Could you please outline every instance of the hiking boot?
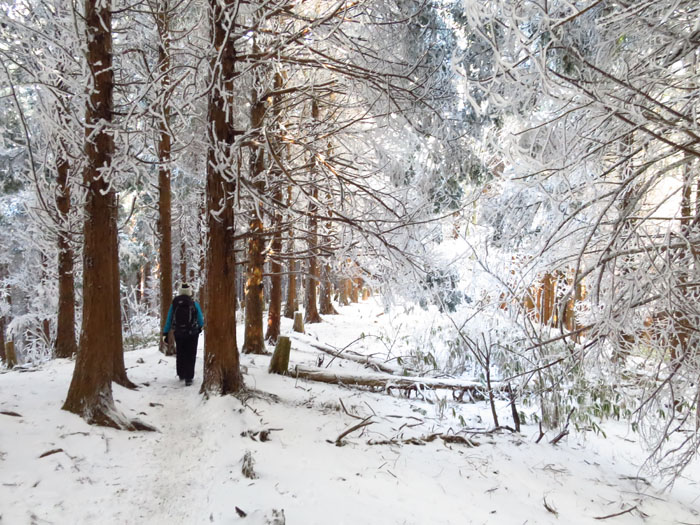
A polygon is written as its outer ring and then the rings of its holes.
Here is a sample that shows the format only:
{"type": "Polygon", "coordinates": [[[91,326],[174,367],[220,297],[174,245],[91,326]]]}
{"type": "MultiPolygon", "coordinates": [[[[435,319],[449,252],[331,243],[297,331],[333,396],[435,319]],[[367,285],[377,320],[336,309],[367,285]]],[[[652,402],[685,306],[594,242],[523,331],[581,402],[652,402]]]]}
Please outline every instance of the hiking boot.
{"type": "Polygon", "coordinates": [[[185,386],[191,386],[193,382],[193,380],[191,379],[186,379],[185,382],[185,386]]]}

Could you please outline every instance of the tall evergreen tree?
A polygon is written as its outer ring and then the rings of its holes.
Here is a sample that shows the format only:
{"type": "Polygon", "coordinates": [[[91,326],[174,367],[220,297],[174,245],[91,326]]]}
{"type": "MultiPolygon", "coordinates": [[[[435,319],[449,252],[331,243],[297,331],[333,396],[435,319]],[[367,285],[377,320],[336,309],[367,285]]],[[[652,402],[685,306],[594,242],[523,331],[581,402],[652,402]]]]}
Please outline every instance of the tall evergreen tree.
{"type": "Polygon", "coordinates": [[[206,292],[204,373],[202,393],[222,395],[239,391],[243,388],[243,384],[236,341],[235,310],[235,258],[233,237],[234,225],[233,201],[235,186],[235,174],[232,170],[234,155],[235,130],[232,118],[234,106],[234,87],[236,52],[234,42],[230,35],[234,28],[238,3],[232,0],[209,0],[212,44],[216,52],[210,61],[211,87],[209,94],[208,127],[209,146],[207,168],[207,214],[208,240],[206,256],[206,292]]]}
{"type": "Polygon", "coordinates": [[[111,2],[107,0],[85,0],[85,20],[87,36],[87,61],[90,73],[88,101],[85,112],[85,150],[86,162],[83,174],[83,182],[86,188],[84,235],[83,312],[79,349],[73,376],[63,409],[80,415],[90,423],[121,428],[135,428],[134,423],[123,417],[114,406],[111,383],[115,375],[114,335],[118,330],[121,335],[121,318],[114,313],[114,282],[117,265],[117,253],[113,245],[117,232],[114,190],[110,185],[114,140],[109,127],[113,116],[114,72],[112,68],[112,33],[111,2]],[[106,239],[110,249],[103,248],[106,239]]]}

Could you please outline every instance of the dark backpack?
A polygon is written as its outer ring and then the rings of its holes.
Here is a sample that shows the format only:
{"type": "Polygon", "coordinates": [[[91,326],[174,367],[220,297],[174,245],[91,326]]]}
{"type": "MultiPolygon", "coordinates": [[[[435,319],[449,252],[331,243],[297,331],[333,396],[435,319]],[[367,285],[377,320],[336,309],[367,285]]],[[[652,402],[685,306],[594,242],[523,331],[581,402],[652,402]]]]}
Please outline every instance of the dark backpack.
{"type": "Polygon", "coordinates": [[[190,296],[184,295],[179,295],[173,301],[173,310],[172,327],[176,337],[192,335],[199,333],[199,327],[196,308],[193,300],[190,296]]]}

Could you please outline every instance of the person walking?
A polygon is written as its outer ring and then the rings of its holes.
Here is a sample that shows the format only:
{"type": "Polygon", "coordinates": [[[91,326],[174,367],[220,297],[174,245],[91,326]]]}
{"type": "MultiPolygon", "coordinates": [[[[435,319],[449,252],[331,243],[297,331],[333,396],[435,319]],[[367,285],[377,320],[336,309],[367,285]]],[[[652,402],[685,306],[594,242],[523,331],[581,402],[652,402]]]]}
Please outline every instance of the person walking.
{"type": "Polygon", "coordinates": [[[168,333],[173,329],[176,345],[176,368],[178,377],[185,380],[185,386],[191,386],[193,380],[199,334],[203,330],[204,320],[201,308],[198,302],[194,300],[191,286],[187,283],[182,283],[179,288],[178,294],[171,303],[162,335],[163,341],[167,342],[168,333]]]}

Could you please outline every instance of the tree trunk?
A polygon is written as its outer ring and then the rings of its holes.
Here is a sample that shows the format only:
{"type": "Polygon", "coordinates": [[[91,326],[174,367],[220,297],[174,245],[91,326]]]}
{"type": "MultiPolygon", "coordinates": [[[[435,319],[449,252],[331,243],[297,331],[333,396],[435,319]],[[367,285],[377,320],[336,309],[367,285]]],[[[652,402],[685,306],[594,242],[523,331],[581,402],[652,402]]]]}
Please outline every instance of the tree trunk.
{"type": "Polygon", "coordinates": [[[315,200],[318,196],[318,190],[314,188],[312,199],[309,204],[309,231],[307,235],[308,254],[308,267],[305,286],[305,317],[304,321],[309,324],[318,323],[322,321],[317,309],[317,298],[316,288],[318,280],[318,260],[316,255],[317,247],[317,217],[316,219],[317,206],[315,200]]]}
{"type": "Polygon", "coordinates": [[[293,332],[304,333],[304,323],[303,318],[301,312],[295,312],[294,317],[293,328],[293,332]]]}
{"type": "MultiPolygon", "coordinates": [[[[309,213],[309,227],[307,235],[308,257],[307,265],[308,269],[305,281],[305,299],[304,303],[305,311],[305,322],[310,324],[314,323],[318,323],[322,321],[317,309],[317,286],[319,274],[318,267],[317,251],[318,245],[318,237],[317,232],[318,228],[317,209],[318,189],[314,187],[308,207],[309,213]]],[[[319,119],[319,107],[316,99],[313,99],[311,110],[313,123],[317,123],[319,119]]],[[[312,160],[313,167],[311,176],[313,177],[317,170],[316,165],[317,160],[314,156],[312,160]]]]}
{"type": "MultiPolygon", "coordinates": [[[[296,262],[293,256],[295,251],[294,234],[293,227],[289,226],[289,233],[288,248],[287,250],[288,264],[287,295],[284,313],[284,317],[290,319],[294,319],[294,315],[298,308],[298,302],[296,290],[296,262]]],[[[288,206],[291,206],[292,200],[292,187],[291,184],[288,188],[287,202],[288,206]]]]}
{"type": "Polygon", "coordinates": [[[5,345],[4,350],[5,360],[5,364],[8,369],[11,369],[18,364],[15,349],[14,341],[8,341],[5,345]]]}
{"type": "MultiPolygon", "coordinates": [[[[268,256],[270,272],[270,302],[268,312],[267,330],[265,336],[265,340],[275,343],[280,335],[282,288],[282,267],[279,259],[282,249],[282,214],[279,209],[283,202],[283,189],[282,182],[283,174],[278,166],[273,163],[272,176],[274,183],[273,200],[275,204],[274,216],[272,222],[272,240],[268,256]]],[[[275,97],[273,104],[275,121],[280,119],[280,97],[275,97]]],[[[283,75],[278,72],[275,76],[275,89],[280,90],[283,85],[283,75]]],[[[272,140],[272,147],[277,152],[277,156],[281,158],[279,142],[275,134],[272,140]]]]}
{"type": "Polygon", "coordinates": [[[494,427],[498,428],[500,426],[495,402],[495,398],[491,378],[491,372],[490,359],[487,353],[485,363],[486,383],[488,395],[489,402],[491,410],[494,427]]]}
{"type": "Polygon", "coordinates": [[[184,234],[180,244],[180,266],[179,264],[180,281],[183,283],[188,281],[187,250],[184,234]]]}
{"type": "Polygon", "coordinates": [[[554,303],[556,281],[551,273],[546,273],[542,280],[543,288],[541,299],[541,320],[542,324],[546,325],[550,324],[552,318],[554,303]]]}
{"type": "MultiPolygon", "coordinates": [[[[158,183],[159,194],[158,207],[158,223],[160,278],[160,328],[162,333],[172,299],[173,276],[172,271],[172,205],[170,164],[171,156],[171,137],[169,127],[169,119],[170,109],[167,102],[170,86],[169,71],[170,67],[169,44],[169,22],[167,12],[167,2],[159,2],[159,10],[156,17],[159,36],[159,73],[161,80],[159,88],[159,97],[163,102],[158,120],[159,131],[157,148],[159,160],[158,183]]],[[[163,342],[159,337],[160,350],[166,355],[173,355],[175,350],[170,337],[168,344],[163,342]]]]}
{"type": "MultiPolygon", "coordinates": [[[[207,297],[205,292],[206,288],[206,250],[204,242],[205,238],[201,233],[198,238],[199,260],[199,270],[201,275],[200,280],[200,290],[203,290],[200,294],[200,306],[203,312],[206,311],[207,307],[206,303],[207,297]]],[[[200,214],[199,218],[201,223],[200,230],[208,227],[207,224],[207,217],[208,215],[206,210],[207,196],[205,191],[202,196],[202,203],[200,209],[200,214]]],[[[190,282],[194,282],[195,278],[194,271],[190,269],[190,282]]],[[[234,299],[236,297],[234,293],[234,299]]]]}
{"type": "Polygon", "coordinates": [[[143,270],[143,299],[146,304],[148,313],[153,315],[157,311],[153,302],[153,294],[151,291],[152,285],[152,265],[150,261],[146,261],[143,270]]]}
{"type": "Polygon", "coordinates": [[[113,381],[126,388],[136,388],[135,384],[128,379],[124,361],[122,326],[121,297],[121,287],[119,266],[118,227],[118,200],[115,193],[111,192],[110,212],[111,218],[109,248],[111,252],[110,260],[112,265],[111,274],[111,293],[110,300],[112,321],[109,326],[111,351],[113,362],[113,381]]]}
{"type": "Polygon", "coordinates": [[[240,391],[244,387],[239,362],[239,356],[236,343],[235,308],[235,259],[233,237],[234,225],[233,194],[235,189],[234,174],[225,172],[226,166],[224,159],[232,159],[231,151],[235,133],[233,123],[229,118],[233,113],[235,49],[233,39],[227,37],[238,4],[230,0],[210,0],[211,28],[214,48],[219,52],[212,58],[211,69],[213,77],[209,98],[208,119],[208,130],[209,146],[207,162],[207,220],[209,240],[206,253],[205,320],[206,334],[205,338],[204,375],[201,391],[205,394],[217,393],[223,395],[240,391]]]}
{"type": "MultiPolygon", "coordinates": [[[[280,230],[282,225],[282,216],[280,212],[276,210],[273,224],[274,232],[269,254],[270,258],[270,303],[268,313],[267,329],[265,339],[271,342],[276,342],[280,335],[281,313],[282,283],[282,267],[277,257],[279,256],[282,248],[282,239],[280,230]]],[[[276,191],[274,198],[276,202],[281,202],[282,196],[282,191],[276,191]]]]}
{"type": "MultiPolygon", "coordinates": [[[[257,144],[252,146],[250,168],[250,178],[256,193],[252,198],[257,201],[251,212],[252,216],[249,222],[247,254],[247,270],[245,290],[245,334],[242,352],[252,354],[265,354],[265,345],[263,335],[263,319],[264,301],[263,297],[264,241],[264,233],[262,199],[266,191],[266,185],[262,174],[265,168],[264,157],[264,150],[261,145],[263,138],[258,136],[257,144]]],[[[258,99],[254,89],[253,94],[253,102],[251,109],[251,126],[254,133],[261,133],[265,111],[265,101],[258,99]]]]}
{"type": "MultiPolygon", "coordinates": [[[[63,231],[59,231],[57,243],[58,253],[58,299],[57,328],[55,348],[55,356],[61,358],[68,358],[77,352],[75,325],[75,294],[73,253],[66,235],[63,231]]],[[[57,186],[56,205],[60,216],[67,228],[68,215],[70,211],[70,190],[68,185],[69,164],[62,151],[56,163],[57,173],[57,186]]]]}
{"type": "Polygon", "coordinates": [[[347,278],[343,278],[341,281],[340,292],[339,304],[342,306],[348,306],[350,303],[350,298],[352,291],[352,283],[351,279],[347,278]]]}
{"type": "Polygon", "coordinates": [[[87,62],[90,69],[92,81],[85,117],[86,136],[83,180],[86,190],[84,235],[83,310],[80,344],[72,379],[63,409],[81,415],[88,423],[123,428],[130,425],[117,411],[113,401],[111,384],[114,370],[111,336],[115,331],[112,304],[104,299],[112,296],[113,285],[114,251],[104,248],[104,239],[111,240],[116,228],[112,211],[113,197],[109,189],[109,176],[114,148],[114,142],[108,126],[112,120],[113,84],[111,18],[111,1],[85,0],[85,20],[88,34],[87,47],[87,62]]]}
{"type": "Polygon", "coordinates": [[[135,292],[137,304],[141,305],[145,296],[144,292],[145,288],[145,270],[146,266],[144,265],[139,268],[137,277],[138,281],[135,292]]]}
{"type": "Polygon", "coordinates": [[[351,284],[350,295],[350,299],[352,303],[359,303],[359,291],[361,286],[361,282],[362,282],[360,278],[352,279],[351,284]]]}
{"type": "Polygon", "coordinates": [[[7,363],[7,359],[5,350],[6,340],[5,338],[6,322],[4,315],[3,317],[0,317],[0,362],[7,363]]]}
{"type": "MultiPolygon", "coordinates": [[[[9,291],[9,286],[5,284],[5,280],[8,276],[8,264],[0,264],[0,291],[6,292],[0,295],[5,295],[6,299],[4,300],[8,305],[8,312],[10,312],[11,301],[9,291]]],[[[4,315],[0,317],[0,343],[3,343],[0,347],[0,359],[7,364],[7,358],[5,348],[8,341],[7,341],[5,336],[8,318],[4,315]]]]}
{"type": "Polygon", "coordinates": [[[320,302],[319,306],[321,314],[328,315],[337,315],[338,313],[332,303],[332,293],[331,268],[330,264],[325,264],[322,269],[323,275],[321,282],[320,302]]]}
{"type": "Polygon", "coordinates": [[[289,337],[283,336],[278,339],[272,358],[269,365],[268,372],[277,374],[286,375],[288,372],[289,361],[291,346],[291,342],[289,337]]]}

